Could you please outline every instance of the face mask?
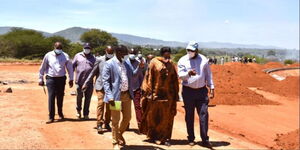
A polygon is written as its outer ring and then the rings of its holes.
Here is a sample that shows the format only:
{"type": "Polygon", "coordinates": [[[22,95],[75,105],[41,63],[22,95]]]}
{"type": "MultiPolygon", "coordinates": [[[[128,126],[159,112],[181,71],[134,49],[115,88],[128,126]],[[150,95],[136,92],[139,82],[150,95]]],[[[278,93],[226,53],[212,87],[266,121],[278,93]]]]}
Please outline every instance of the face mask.
{"type": "Polygon", "coordinates": [[[121,62],[124,62],[125,58],[123,58],[125,57],[121,58],[121,62]]]}
{"type": "Polygon", "coordinates": [[[62,53],[62,49],[54,49],[54,52],[58,55],[60,55],[62,53]]]}
{"type": "Polygon", "coordinates": [[[129,54],[129,59],[131,60],[133,60],[137,57],[133,54],[129,54]]]}
{"type": "Polygon", "coordinates": [[[91,50],[92,49],[83,49],[83,52],[86,54],[90,54],[91,50]]]}
{"type": "Polygon", "coordinates": [[[122,59],[121,57],[121,61],[124,62],[126,58],[127,60],[128,56],[129,55],[125,55],[122,59]]]}
{"type": "Polygon", "coordinates": [[[114,54],[110,54],[106,53],[106,57],[110,59],[110,58],[114,57],[114,54]]]}
{"type": "Polygon", "coordinates": [[[189,52],[187,52],[189,57],[189,58],[193,58],[194,57],[196,53],[194,52],[187,51],[189,52]]]}
{"type": "Polygon", "coordinates": [[[142,54],[138,54],[138,58],[141,59],[142,58],[142,54]]]}

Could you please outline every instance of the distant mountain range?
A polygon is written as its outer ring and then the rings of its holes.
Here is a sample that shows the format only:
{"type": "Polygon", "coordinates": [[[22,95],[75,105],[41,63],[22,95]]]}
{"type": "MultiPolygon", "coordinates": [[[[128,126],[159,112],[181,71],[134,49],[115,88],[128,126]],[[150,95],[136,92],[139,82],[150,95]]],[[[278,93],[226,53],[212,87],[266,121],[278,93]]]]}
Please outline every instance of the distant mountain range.
{"type": "MultiPolygon", "coordinates": [[[[125,44],[129,44],[145,46],[149,45],[150,46],[155,46],[159,47],[160,46],[181,47],[185,47],[187,43],[183,42],[173,41],[166,41],[162,40],[143,37],[133,35],[125,34],[114,33],[110,32],[112,35],[118,39],[119,43],[125,44]]],[[[279,47],[273,46],[252,45],[242,44],[229,43],[215,42],[199,42],[199,46],[203,48],[246,48],[267,49],[284,49],[279,47]]],[[[67,29],[53,33],[43,32],[45,31],[38,31],[43,33],[43,35],[48,37],[51,36],[56,35],[64,37],[69,40],[73,42],[80,42],[80,36],[85,32],[89,31],[90,29],[78,27],[72,27],[67,29]]],[[[13,27],[0,27],[0,35],[5,33],[10,32],[13,27]]]]}

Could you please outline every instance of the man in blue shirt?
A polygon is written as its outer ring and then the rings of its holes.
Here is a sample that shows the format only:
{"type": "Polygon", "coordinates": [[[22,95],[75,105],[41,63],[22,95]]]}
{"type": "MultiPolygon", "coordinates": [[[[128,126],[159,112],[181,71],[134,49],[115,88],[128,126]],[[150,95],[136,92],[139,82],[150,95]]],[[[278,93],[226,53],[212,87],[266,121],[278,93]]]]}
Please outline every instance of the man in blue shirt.
{"type": "Polygon", "coordinates": [[[89,119],[89,108],[92,95],[93,91],[93,86],[92,84],[83,90],[82,89],[83,86],[86,80],[91,72],[93,68],[94,62],[95,64],[96,59],[92,53],[91,54],[91,49],[92,49],[89,43],[85,43],[83,46],[83,51],[76,54],[72,62],[74,71],[76,72],[76,81],[77,99],[76,97],[77,105],[76,109],[77,111],[77,116],[79,120],[81,118],[82,102],[83,97],[85,98],[83,111],[84,119],[89,119]]]}
{"type": "Polygon", "coordinates": [[[207,86],[210,90],[210,98],[212,99],[214,96],[214,86],[212,78],[212,75],[209,64],[209,60],[203,55],[198,53],[198,43],[192,41],[186,46],[187,55],[181,57],[178,63],[178,71],[179,77],[182,81],[183,88],[182,91],[182,95],[184,103],[185,113],[186,111],[185,117],[188,135],[189,144],[192,146],[195,144],[194,139],[195,139],[194,132],[194,112],[196,107],[200,120],[200,133],[202,141],[203,146],[207,147],[211,147],[207,133],[208,131],[208,106],[209,100],[208,95],[208,91],[207,86]]]}
{"type": "Polygon", "coordinates": [[[136,115],[136,119],[138,124],[138,128],[140,129],[140,125],[142,120],[142,115],[141,104],[140,99],[142,94],[140,88],[142,84],[144,76],[143,71],[145,66],[144,60],[137,58],[137,54],[138,54],[137,50],[133,49],[130,49],[129,52],[129,56],[127,60],[125,62],[129,67],[130,69],[128,70],[129,76],[130,74],[129,78],[131,78],[131,82],[129,83],[131,86],[133,90],[133,96],[134,96],[133,100],[135,108],[136,115]]]}

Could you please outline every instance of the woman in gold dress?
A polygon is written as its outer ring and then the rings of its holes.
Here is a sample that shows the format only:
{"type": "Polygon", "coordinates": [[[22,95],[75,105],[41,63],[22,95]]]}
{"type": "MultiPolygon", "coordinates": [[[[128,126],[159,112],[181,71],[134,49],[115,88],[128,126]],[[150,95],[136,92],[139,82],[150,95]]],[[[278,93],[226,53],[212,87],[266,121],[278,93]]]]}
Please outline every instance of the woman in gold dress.
{"type": "Polygon", "coordinates": [[[176,114],[176,103],[179,99],[178,93],[179,89],[178,81],[178,77],[175,64],[170,60],[171,49],[168,47],[164,47],[160,49],[161,57],[156,57],[152,59],[147,70],[142,86],[143,94],[142,100],[142,104],[143,116],[141,126],[141,133],[146,134],[150,141],[154,142],[155,141],[165,145],[170,146],[170,141],[172,133],[173,124],[174,118],[176,114]]]}

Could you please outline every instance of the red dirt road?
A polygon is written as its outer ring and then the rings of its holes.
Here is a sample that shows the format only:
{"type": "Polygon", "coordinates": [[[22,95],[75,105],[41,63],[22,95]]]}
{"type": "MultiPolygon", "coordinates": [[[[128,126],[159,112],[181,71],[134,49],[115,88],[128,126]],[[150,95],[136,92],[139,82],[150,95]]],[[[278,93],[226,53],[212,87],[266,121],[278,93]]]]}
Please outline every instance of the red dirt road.
{"type": "MultiPolygon", "coordinates": [[[[95,93],[92,99],[90,110],[90,116],[92,119],[88,121],[83,121],[75,119],[75,97],[69,95],[72,90],[66,86],[64,105],[64,114],[67,119],[63,122],[56,122],[52,124],[45,124],[48,115],[47,104],[47,98],[43,91],[42,87],[37,86],[38,66],[18,65],[0,65],[0,81],[12,81],[25,80],[30,82],[26,84],[18,84],[0,85],[0,120],[0,149],[42,149],[72,148],[81,149],[108,149],[112,148],[111,141],[111,133],[107,132],[102,135],[97,134],[94,128],[96,124],[96,100],[95,93]],[[12,87],[14,93],[5,93],[2,91],[8,87],[12,87]]],[[[276,134],[284,134],[299,129],[299,102],[297,98],[291,98],[260,90],[256,88],[252,88],[248,90],[262,96],[266,100],[279,103],[279,105],[218,105],[209,108],[210,118],[210,128],[209,133],[214,149],[266,149],[276,145],[276,134]]],[[[181,101],[178,105],[178,112],[175,119],[171,144],[172,146],[168,147],[152,144],[144,141],[147,137],[135,133],[136,125],[134,110],[132,111],[131,130],[126,132],[124,136],[127,141],[128,149],[153,149],[157,148],[166,149],[195,149],[204,148],[199,145],[192,147],[188,146],[186,140],[186,130],[183,111],[181,101]]],[[[196,122],[196,140],[200,142],[199,133],[199,124],[196,122]]],[[[216,101],[219,99],[215,99],[211,101],[216,101]]]]}

